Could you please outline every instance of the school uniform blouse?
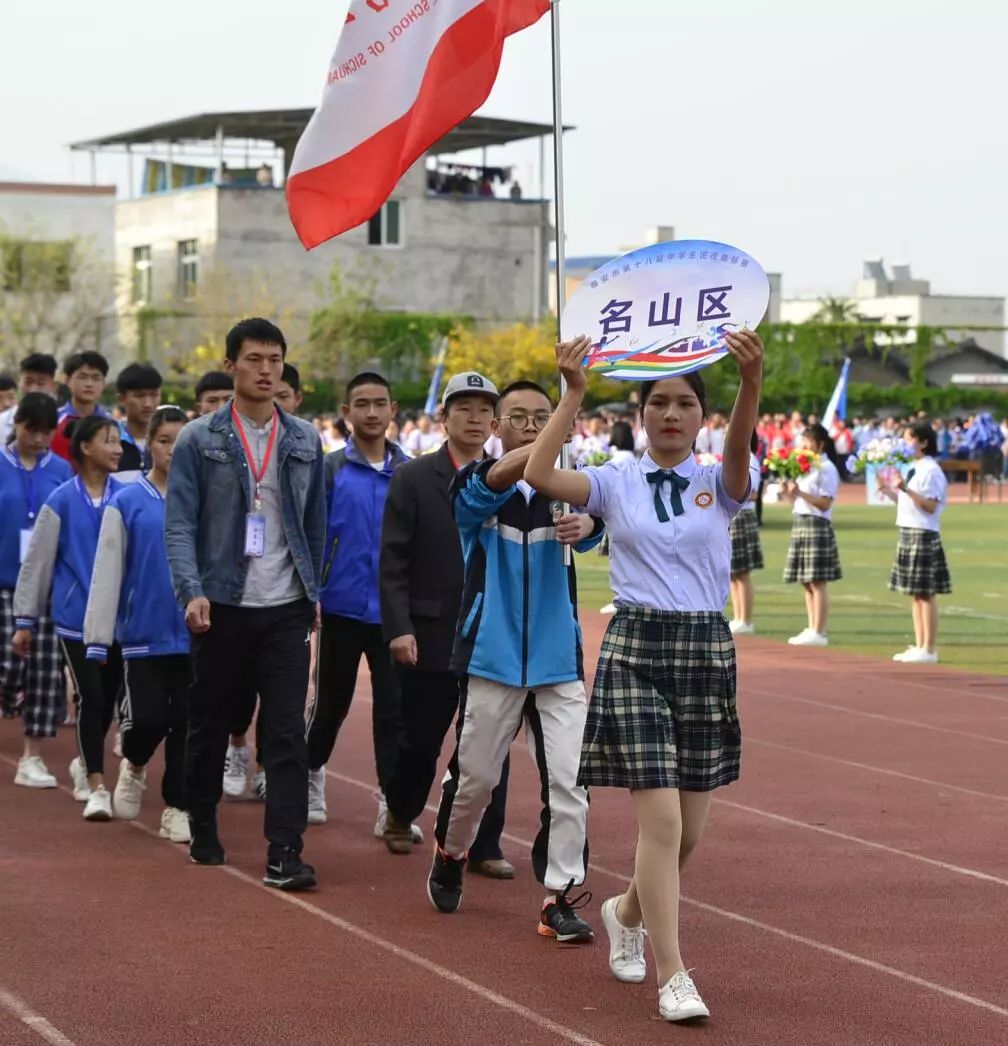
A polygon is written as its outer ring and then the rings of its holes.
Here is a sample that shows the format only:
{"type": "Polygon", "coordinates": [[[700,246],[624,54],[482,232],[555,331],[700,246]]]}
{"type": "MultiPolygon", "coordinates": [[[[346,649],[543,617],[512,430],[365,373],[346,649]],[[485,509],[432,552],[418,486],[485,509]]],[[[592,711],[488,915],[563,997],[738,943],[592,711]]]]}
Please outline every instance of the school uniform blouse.
{"type": "Polygon", "coordinates": [[[796,498],[793,507],[793,515],[807,515],[831,520],[833,507],[839,490],[840,480],[838,470],[827,458],[823,457],[820,466],[811,470],[808,474],[798,479],[797,486],[800,491],[818,496],[825,496],[832,499],[828,508],[824,510],[819,509],[803,498],[796,498]]]}
{"type": "Polygon", "coordinates": [[[897,527],[937,531],[941,530],[939,518],[945,507],[947,496],[947,480],[940,466],[932,457],[926,456],[914,462],[908,475],[907,488],[922,496],[937,501],[938,505],[934,513],[925,512],[903,490],[898,493],[896,523],[897,527]]]}
{"type": "Polygon", "coordinates": [[[610,539],[610,578],[616,604],[679,612],[722,611],[729,595],[730,544],[728,529],[730,521],[743,506],[724,491],[721,465],[699,466],[692,454],[672,470],[688,484],[679,494],[682,512],[676,515],[671,479],[655,484],[648,480],[649,474],[661,471],[648,452],[639,460],[625,460],[583,469],[591,488],[585,511],[604,520],[610,539]],[[655,497],[660,498],[666,522],[660,519],[655,497]]]}

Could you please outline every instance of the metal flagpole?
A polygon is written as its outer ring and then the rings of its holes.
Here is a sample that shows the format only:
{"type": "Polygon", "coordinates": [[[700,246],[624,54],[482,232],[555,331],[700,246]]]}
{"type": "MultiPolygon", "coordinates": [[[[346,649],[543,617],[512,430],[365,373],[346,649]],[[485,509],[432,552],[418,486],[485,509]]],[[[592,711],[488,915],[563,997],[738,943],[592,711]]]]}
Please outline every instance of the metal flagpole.
{"type": "MultiPolygon", "coordinates": [[[[553,87],[554,201],[556,272],[557,337],[558,342],[562,339],[561,328],[562,316],[566,302],[565,259],[565,229],[563,151],[562,88],[560,45],[560,0],[551,0],[551,40],[553,87]]],[[[561,468],[570,468],[570,448],[566,442],[561,449],[560,462],[561,468]]],[[[569,567],[572,562],[572,546],[564,545],[564,564],[569,567]]],[[[559,391],[562,398],[567,388],[564,377],[559,374],[559,391]]],[[[564,503],[561,510],[566,514],[570,507],[564,503]]]]}

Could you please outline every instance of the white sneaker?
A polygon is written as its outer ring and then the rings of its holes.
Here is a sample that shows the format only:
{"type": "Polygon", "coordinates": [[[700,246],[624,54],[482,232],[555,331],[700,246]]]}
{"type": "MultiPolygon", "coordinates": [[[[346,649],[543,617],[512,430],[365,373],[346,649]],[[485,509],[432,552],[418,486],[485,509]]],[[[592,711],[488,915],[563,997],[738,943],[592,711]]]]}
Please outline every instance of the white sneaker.
{"type": "Polygon", "coordinates": [[[666,1021],[682,1021],[709,1018],[709,1012],[688,972],[680,971],[659,990],[659,1012],[666,1021]]]}
{"type": "Polygon", "coordinates": [[[14,783],[21,786],[33,788],[56,788],[58,783],[56,777],[49,771],[42,759],[38,756],[21,757],[18,763],[14,783]]]}
{"type": "MultiPolygon", "coordinates": [[[[378,801],[378,813],[373,835],[377,838],[383,838],[387,822],[388,814],[388,807],[383,793],[380,792],[376,793],[378,801]]],[[[416,823],[411,824],[411,836],[414,844],[419,844],[424,842],[424,836],[422,830],[416,823]]]]}
{"type": "Polygon", "coordinates": [[[729,621],[729,629],[733,635],[750,635],[755,634],[755,628],[753,624],[738,620],[729,621]]]}
{"type": "Polygon", "coordinates": [[[788,644],[797,646],[827,647],[829,642],[827,637],[810,629],[806,629],[801,633],[788,639],[788,644]]]}
{"type": "Polygon", "coordinates": [[[913,654],[919,649],[915,646],[911,645],[903,651],[892,656],[892,660],[895,662],[903,662],[907,661],[908,657],[913,654]]]}
{"type": "Polygon", "coordinates": [[[166,807],[162,814],[159,836],[165,838],[174,843],[183,843],[187,844],[191,842],[191,833],[188,816],[184,811],[173,807],[166,807]]]}
{"type": "Polygon", "coordinates": [[[911,651],[907,651],[901,659],[902,663],[925,664],[937,664],[939,659],[936,652],[929,652],[921,648],[916,648],[911,651]]]}
{"type": "Polygon", "coordinates": [[[249,751],[248,746],[236,747],[229,744],[226,755],[223,782],[223,793],[232,798],[239,798],[245,795],[248,788],[249,751]]]}
{"type": "Polygon", "coordinates": [[[133,770],[128,760],[123,758],[121,764],[118,778],[114,793],[115,816],[124,820],[132,820],[138,817],[141,809],[143,794],[146,787],[146,766],[138,771],[133,770]]]}
{"type": "Polygon", "coordinates": [[[602,607],[601,607],[599,613],[607,615],[612,615],[616,613],[616,607],[614,603],[609,603],[602,607]]]}
{"type": "Polygon", "coordinates": [[[645,930],[641,927],[626,927],[618,921],[617,912],[619,896],[607,900],[602,904],[601,914],[604,926],[609,937],[610,947],[609,963],[611,971],[618,981],[629,983],[640,983],[646,978],[646,962],[644,952],[645,930]]]}
{"type": "Polygon", "coordinates": [[[325,766],[317,770],[309,770],[308,779],[308,813],[307,820],[309,824],[323,824],[327,822],[327,810],[325,790],[325,766]]]}
{"type": "Polygon", "coordinates": [[[251,787],[251,797],[255,800],[261,802],[266,802],[267,791],[266,776],[265,771],[259,770],[254,774],[251,787]]]}
{"type": "Polygon", "coordinates": [[[91,795],[91,791],[86,770],[79,756],[73,759],[69,766],[69,772],[72,783],[74,800],[80,802],[86,802],[91,795]]]}
{"type": "Polygon", "coordinates": [[[83,811],[83,818],[90,821],[108,821],[113,820],[112,797],[105,787],[101,785],[90,793],[83,811]]]}

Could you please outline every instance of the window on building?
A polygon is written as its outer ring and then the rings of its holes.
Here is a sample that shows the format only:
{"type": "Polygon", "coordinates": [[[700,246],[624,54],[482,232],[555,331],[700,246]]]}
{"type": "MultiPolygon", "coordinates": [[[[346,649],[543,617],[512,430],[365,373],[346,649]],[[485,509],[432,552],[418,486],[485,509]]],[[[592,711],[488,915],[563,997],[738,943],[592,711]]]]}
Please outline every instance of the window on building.
{"type": "Polygon", "coordinates": [[[389,199],[370,220],[368,226],[368,244],[376,246],[400,246],[402,242],[402,228],[401,205],[399,201],[389,199]]]}
{"type": "Polygon", "coordinates": [[[197,292],[198,272],[198,241],[193,239],[178,242],[178,297],[182,299],[191,299],[195,297],[197,292]]]}
{"type": "Polygon", "coordinates": [[[53,290],[59,292],[68,292],[71,286],[72,244],[65,241],[34,241],[2,240],[0,246],[2,257],[2,272],[3,290],[10,292],[37,290],[53,290]]]}
{"type": "Polygon", "coordinates": [[[136,304],[145,304],[151,302],[152,286],[151,250],[149,245],[133,247],[132,256],[132,301],[136,304]]]}

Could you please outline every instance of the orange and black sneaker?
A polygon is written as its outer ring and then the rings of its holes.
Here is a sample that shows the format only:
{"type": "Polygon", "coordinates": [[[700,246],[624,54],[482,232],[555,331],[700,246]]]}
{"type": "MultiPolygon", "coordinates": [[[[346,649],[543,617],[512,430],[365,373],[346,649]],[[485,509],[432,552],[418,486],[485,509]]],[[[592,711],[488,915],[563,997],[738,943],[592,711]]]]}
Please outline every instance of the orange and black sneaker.
{"type": "Polygon", "coordinates": [[[446,854],[440,847],[436,847],[434,859],[427,883],[427,891],[429,899],[436,909],[446,915],[457,911],[461,903],[462,895],[463,872],[466,858],[455,859],[446,854]]]}
{"type": "Polygon", "coordinates": [[[561,943],[588,943],[594,940],[594,932],[587,922],[578,915],[577,909],[582,908],[591,901],[591,893],[586,891],[573,898],[568,896],[575,883],[572,878],[564,891],[545,903],[540,918],[538,929],[540,935],[552,938],[561,943]]]}

